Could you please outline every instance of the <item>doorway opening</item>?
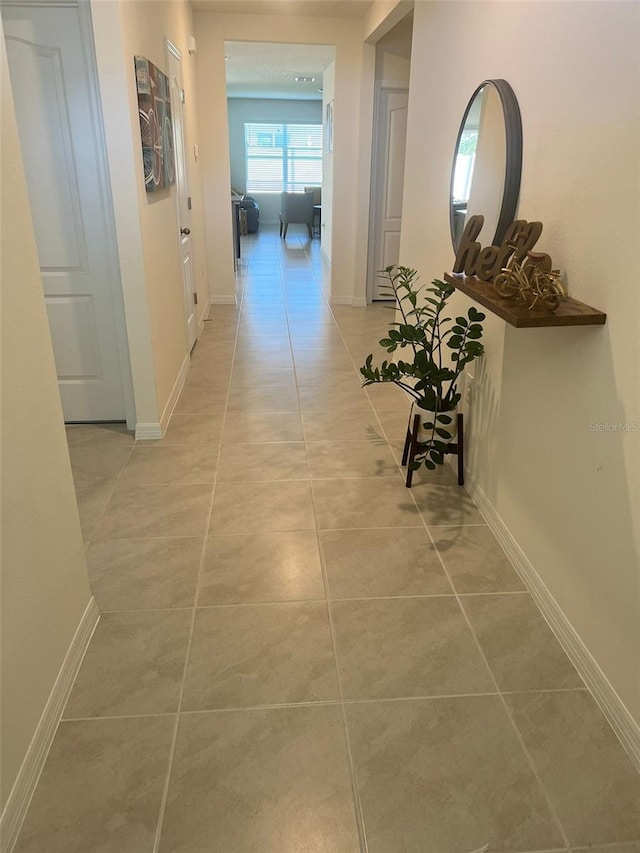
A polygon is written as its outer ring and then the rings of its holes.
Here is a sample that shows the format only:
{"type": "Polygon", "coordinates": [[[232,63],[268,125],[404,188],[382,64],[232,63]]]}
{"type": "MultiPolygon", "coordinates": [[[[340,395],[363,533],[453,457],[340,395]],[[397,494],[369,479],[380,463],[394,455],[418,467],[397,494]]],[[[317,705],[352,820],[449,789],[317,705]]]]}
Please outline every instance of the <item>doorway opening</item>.
{"type": "Polygon", "coordinates": [[[382,280],[378,275],[379,271],[399,262],[400,239],[404,180],[409,86],[413,24],[413,12],[409,14],[376,43],[375,90],[373,132],[372,166],[367,285],[367,302],[390,299],[389,295],[381,288],[382,280]]]}
{"type": "Polygon", "coordinates": [[[281,236],[286,241],[286,235],[319,241],[325,259],[330,258],[330,208],[332,192],[332,156],[326,118],[332,113],[334,47],[327,45],[289,44],[227,41],[225,47],[231,183],[232,196],[235,201],[236,255],[242,255],[242,236],[256,234],[262,226],[277,227],[286,219],[281,236]],[[283,212],[284,193],[292,194],[290,213],[283,212]]]}

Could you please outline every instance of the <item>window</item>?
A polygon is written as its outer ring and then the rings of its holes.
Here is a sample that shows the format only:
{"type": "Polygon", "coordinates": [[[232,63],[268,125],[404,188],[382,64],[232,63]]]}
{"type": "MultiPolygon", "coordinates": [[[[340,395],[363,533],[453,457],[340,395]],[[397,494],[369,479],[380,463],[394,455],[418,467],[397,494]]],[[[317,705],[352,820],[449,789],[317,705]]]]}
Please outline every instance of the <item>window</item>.
{"type": "Polygon", "coordinates": [[[259,192],[303,191],[305,186],[322,184],[322,124],[245,123],[246,185],[248,193],[259,192]]]}
{"type": "Polygon", "coordinates": [[[475,161],[479,130],[477,126],[471,127],[466,124],[460,139],[455,164],[453,188],[453,203],[461,203],[469,201],[475,161]]]}

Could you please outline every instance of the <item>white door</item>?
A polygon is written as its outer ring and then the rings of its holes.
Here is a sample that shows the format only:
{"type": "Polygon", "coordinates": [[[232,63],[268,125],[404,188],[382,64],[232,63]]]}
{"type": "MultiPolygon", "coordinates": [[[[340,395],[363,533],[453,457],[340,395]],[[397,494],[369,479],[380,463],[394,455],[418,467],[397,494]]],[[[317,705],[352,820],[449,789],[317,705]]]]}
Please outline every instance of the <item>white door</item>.
{"type": "Polygon", "coordinates": [[[183,96],[181,58],[180,51],[167,39],[166,44],[167,68],[170,85],[170,93],[173,128],[176,175],[176,200],[179,232],[178,237],[183,281],[187,344],[190,352],[197,338],[196,292],[194,288],[192,246],[190,226],[190,204],[188,186],[188,177],[186,167],[183,121],[183,96]]]}
{"type": "Polygon", "coordinates": [[[124,325],[110,195],[105,170],[104,146],[94,85],[96,75],[78,6],[39,5],[2,6],[2,13],[17,119],[65,421],[125,420],[124,382],[128,359],[123,351],[124,325]]]}
{"type": "Polygon", "coordinates": [[[379,289],[383,281],[377,276],[377,272],[399,261],[399,251],[405,164],[408,100],[408,90],[381,90],[378,103],[377,122],[374,156],[374,177],[372,189],[372,217],[370,235],[369,274],[369,292],[373,300],[390,298],[379,289]]]}

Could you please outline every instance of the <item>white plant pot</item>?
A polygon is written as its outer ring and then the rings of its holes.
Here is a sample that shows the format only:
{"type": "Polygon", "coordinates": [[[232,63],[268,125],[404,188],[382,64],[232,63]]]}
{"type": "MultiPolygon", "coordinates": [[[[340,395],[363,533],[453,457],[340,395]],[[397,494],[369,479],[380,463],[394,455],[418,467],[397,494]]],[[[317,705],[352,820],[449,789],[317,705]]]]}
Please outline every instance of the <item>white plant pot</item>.
{"type": "Polygon", "coordinates": [[[437,422],[435,412],[418,407],[414,402],[411,411],[411,425],[413,425],[413,418],[417,413],[420,417],[420,424],[418,434],[418,441],[426,441],[432,436],[432,430],[426,430],[423,425],[426,422],[434,423],[438,426],[447,430],[451,436],[447,441],[436,434],[435,438],[450,443],[455,441],[457,433],[457,409],[452,411],[442,412],[439,414],[445,414],[452,418],[451,423],[447,424],[437,422]]]}

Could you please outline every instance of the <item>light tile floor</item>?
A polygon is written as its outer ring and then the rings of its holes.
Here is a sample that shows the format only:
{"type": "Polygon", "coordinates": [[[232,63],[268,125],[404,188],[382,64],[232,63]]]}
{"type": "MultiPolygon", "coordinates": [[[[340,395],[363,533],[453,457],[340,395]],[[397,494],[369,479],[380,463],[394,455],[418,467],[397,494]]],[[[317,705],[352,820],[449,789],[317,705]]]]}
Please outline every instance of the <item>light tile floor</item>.
{"type": "Polygon", "coordinates": [[[446,468],[406,489],[397,463],[407,417],[406,401],[393,387],[361,390],[357,369],[387,327],[385,308],[327,307],[318,248],[290,230],[286,243],[268,229],[246,241],[238,285],[239,307],[217,305],[193,354],[192,367],[164,440],[138,444],[119,426],[71,427],[68,436],[94,594],[103,613],[70,699],[16,849],[20,853],[463,853],[490,846],[489,851],[576,851],[640,853],[640,779],[468,496],[446,468]]]}

